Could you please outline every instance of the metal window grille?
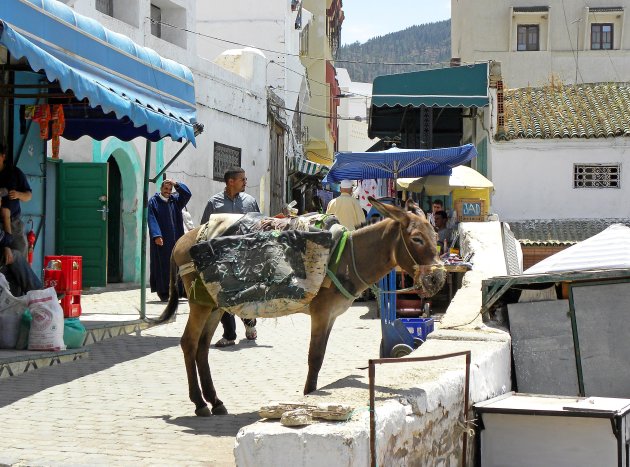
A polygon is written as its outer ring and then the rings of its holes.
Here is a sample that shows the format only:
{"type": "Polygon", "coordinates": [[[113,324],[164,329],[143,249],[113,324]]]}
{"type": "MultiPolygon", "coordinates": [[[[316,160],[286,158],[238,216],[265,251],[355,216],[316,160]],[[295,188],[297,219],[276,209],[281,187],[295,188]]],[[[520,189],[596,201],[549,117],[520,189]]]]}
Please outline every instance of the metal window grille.
{"type": "Polygon", "coordinates": [[[517,51],[539,51],[539,25],[518,25],[517,30],[517,51]]]}
{"type": "Polygon", "coordinates": [[[574,164],[573,188],[620,188],[621,164],[574,164]]]}
{"type": "Polygon", "coordinates": [[[150,14],[152,22],[151,23],[151,34],[159,38],[162,38],[161,31],[161,20],[162,22],[161,10],[158,6],[151,4],[150,14]]]}
{"type": "Polygon", "coordinates": [[[613,23],[601,23],[599,24],[595,23],[591,25],[591,50],[612,50],[613,46],[613,23]]]}
{"type": "Polygon", "coordinates": [[[110,16],[113,16],[113,0],[96,0],[96,9],[101,12],[110,16]]]}

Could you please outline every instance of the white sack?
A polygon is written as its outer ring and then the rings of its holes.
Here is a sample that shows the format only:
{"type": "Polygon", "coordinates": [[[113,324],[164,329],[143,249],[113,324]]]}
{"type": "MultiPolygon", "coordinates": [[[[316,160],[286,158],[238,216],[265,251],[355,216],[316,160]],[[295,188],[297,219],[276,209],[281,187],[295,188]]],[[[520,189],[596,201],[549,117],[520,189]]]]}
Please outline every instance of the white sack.
{"type": "Polygon", "coordinates": [[[4,275],[0,272],[0,348],[5,349],[14,349],[17,343],[21,319],[24,312],[27,306],[26,296],[20,297],[14,297],[10,291],[9,285],[4,275]]]}
{"type": "Polygon", "coordinates": [[[63,340],[64,324],[63,310],[58,301],[55,289],[51,287],[43,290],[32,290],[27,293],[28,306],[33,317],[30,330],[28,348],[30,350],[64,350],[66,347],[63,340]]]}

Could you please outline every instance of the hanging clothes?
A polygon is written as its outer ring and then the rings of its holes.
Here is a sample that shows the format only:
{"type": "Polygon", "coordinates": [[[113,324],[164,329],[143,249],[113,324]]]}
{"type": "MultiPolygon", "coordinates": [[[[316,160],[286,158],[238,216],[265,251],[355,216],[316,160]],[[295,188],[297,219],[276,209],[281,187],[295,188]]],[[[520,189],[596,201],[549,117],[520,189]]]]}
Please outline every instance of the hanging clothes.
{"type": "Polygon", "coordinates": [[[52,159],[59,159],[60,137],[63,133],[65,129],[65,117],[63,109],[63,105],[57,104],[53,105],[52,116],[52,159]]]}
{"type": "Polygon", "coordinates": [[[51,114],[50,105],[46,104],[34,106],[35,108],[32,119],[39,124],[40,128],[40,138],[47,141],[49,134],[49,123],[51,119],[51,114]]]}
{"type": "Polygon", "coordinates": [[[368,197],[371,196],[374,198],[378,198],[378,192],[377,194],[378,185],[377,180],[373,179],[368,179],[364,180],[361,180],[357,188],[356,193],[359,200],[361,206],[364,211],[369,212],[372,207],[371,203],[369,202],[368,197]]]}

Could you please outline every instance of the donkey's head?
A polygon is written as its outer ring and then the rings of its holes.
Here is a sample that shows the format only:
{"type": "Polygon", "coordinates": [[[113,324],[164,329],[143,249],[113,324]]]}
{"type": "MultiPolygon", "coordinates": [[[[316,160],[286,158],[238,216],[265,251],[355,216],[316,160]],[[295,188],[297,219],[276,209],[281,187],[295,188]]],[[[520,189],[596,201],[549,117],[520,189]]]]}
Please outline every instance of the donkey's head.
{"type": "Polygon", "coordinates": [[[435,231],[418,205],[411,200],[407,201],[404,209],[396,206],[384,204],[371,197],[368,198],[373,207],[383,216],[391,219],[399,225],[399,234],[397,243],[393,249],[394,259],[398,265],[414,278],[415,286],[422,289],[425,294],[429,296],[435,295],[442,287],[446,278],[446,272],[438,257],[437,250],[437,239],[435,231]]]}

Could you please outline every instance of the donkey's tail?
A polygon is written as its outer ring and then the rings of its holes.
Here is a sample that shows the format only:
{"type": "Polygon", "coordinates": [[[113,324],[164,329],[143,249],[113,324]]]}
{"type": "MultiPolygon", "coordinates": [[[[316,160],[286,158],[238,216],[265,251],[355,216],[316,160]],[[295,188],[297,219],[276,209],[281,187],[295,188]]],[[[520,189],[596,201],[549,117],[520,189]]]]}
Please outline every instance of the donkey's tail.
{"type": "Polygon", "coordinates": [[[179,289],[177,283],[177,266],[173,257],[171,254],[170,263],[170,270],[169,275],[170,279],[169,284],[169,300],[166,307],[160,316],[156,319],[150,320],[152,324],[160,324],[170,320],[175,314],[177,310],[179,302],[179,289]]]}

